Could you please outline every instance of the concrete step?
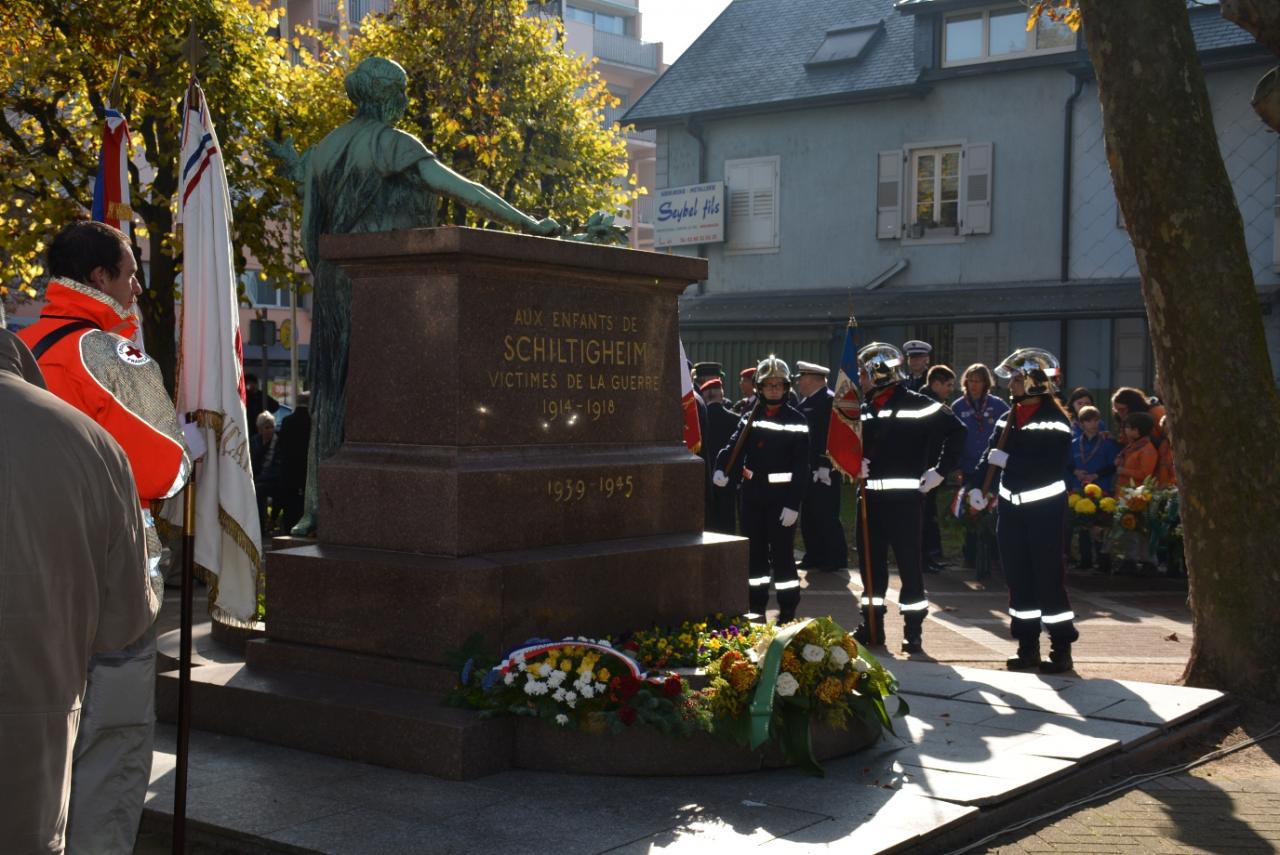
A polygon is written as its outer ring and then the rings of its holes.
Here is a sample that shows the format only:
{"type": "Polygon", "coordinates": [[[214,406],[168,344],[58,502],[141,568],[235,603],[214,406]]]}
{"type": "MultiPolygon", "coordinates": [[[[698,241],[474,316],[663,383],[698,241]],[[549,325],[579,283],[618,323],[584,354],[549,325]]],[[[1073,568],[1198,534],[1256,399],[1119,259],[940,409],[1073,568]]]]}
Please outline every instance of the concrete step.
{"type": "MultiPolygon", "coordinates": [[[[470,711],[446,706],[441,694],[333,676],[249,668],[241,663],[203,665],[192,669],[192,727],[249,738],[326,755],[457,780],[472,779],[508,768],[514,747],[514,722],[509,719],[485,719],[470,711]]],[[[161,721],[177,722],[178,671],[172,670],[157,675],[157,714],[161,721]]]]}

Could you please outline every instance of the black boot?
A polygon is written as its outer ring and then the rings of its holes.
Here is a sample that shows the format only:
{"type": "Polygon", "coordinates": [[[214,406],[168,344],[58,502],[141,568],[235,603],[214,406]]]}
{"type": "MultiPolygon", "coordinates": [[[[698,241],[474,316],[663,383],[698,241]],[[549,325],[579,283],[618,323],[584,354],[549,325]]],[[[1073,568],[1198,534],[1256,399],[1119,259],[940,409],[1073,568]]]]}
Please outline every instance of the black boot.
{"type": "MultiPolygon", "coordinates": [[[[904,637],[902,643],[902,652],[910,654],[918,654],[923,653],[922,642],[922,633],[923,615],[918,619],[908,619],[904,621],[904,637]]],[[[913,616],[921,613],[912,613],[913,616]]]]}
{"type": "Polygon", "coordinates": [[[873,636],[870,630],[868,609],[861,609],[862,621],[853,634],[855,639],[865,647],[881,646],[885,644],[884,626],[883,619],[885,610],[877,609],[875,632],[873,636]]]}
{"type": "Polygon", "coordinates": [[[1049,659],[1039,663],[1039,669],[1041,673],[1052,674],[1063,673],[1073,670],[1073,662],[1071,652],[1071,644],[1067,643],[1061,644],[1055,643],[1051,648],[1049,659]]]}
{"type": "Polygon", "coordinates": [[[1041,666],[1039,639],[1028,641],[1020,641],[1016,656],[1006,660],[1006,669],[1011,670],[1027,670],[1036,668],[1041,666]]]}

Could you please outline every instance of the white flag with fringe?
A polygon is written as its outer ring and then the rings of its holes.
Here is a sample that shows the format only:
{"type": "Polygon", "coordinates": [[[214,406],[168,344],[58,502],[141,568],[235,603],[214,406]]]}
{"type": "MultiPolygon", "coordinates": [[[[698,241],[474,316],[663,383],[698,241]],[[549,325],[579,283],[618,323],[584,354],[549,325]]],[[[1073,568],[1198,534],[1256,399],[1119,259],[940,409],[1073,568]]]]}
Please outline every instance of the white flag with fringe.
{"type": "MultiPolygon", "coordinates": [[[[243,393],[242,344],[240,336],[237,285],[231,240],[231,207],[221,151],[201,87],[193,80],[185,98],[181,148],[179,221],[182,225],[183,253],[176,402],[180,420],[191,418],[199,425],[208,449],[196,472],[195,564],[209,578],[211,615],[226,624],[250,623],[256,611],[262,562],[260,526],[249,452],[249,435],[243,393]]],[[[181,509],[175,501],[165,512],[171,522],[180,523],[181,509]]]]}

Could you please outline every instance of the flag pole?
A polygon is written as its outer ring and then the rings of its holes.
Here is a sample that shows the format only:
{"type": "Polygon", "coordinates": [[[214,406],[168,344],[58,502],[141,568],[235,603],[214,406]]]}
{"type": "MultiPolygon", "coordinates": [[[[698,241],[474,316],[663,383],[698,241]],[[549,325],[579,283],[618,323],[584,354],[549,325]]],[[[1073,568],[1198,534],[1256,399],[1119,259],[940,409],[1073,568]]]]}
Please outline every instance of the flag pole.
{"type": "MultiPolygon", "coordinates": [[[[862,546],[859,552],[864,595],[868,600],[867,622],[869,642],[874,642],[878,635],[878,614],[874,602],[873,574],[870,559],[869,532],[867,505],[866,479],[860,477],[860,473],[856,477],[859,483],[858,497],[859,515],[858,523],[861,529],[862,539],[862,546]]],[[[854,380],[854,387],[859,400],[859,412],[865,403],[861,383],[861,370],[854,380]]],[[[858,325],[853,310],[852,288],[849,292],[849,314],[848,327],[855,330],[858,325]]]]}
{"type": "Polygon", "coordinates": [[[183,521],[181,606],[178,705],[178,729],[176,754],[172,846],[173,855],[185,853],[185,831],[188,755],[191,713],[190,690],[193,614],[195,511],[196,478],[194,468],[183,492],[183,521]]]}

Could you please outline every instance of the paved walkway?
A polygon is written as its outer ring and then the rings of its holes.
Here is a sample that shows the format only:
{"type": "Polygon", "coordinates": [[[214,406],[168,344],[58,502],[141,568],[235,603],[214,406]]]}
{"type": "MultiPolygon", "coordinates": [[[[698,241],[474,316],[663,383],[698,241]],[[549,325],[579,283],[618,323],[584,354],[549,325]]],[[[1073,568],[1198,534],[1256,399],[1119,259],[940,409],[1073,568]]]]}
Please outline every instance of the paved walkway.
{"type": "MultiPolygon", "coordinates": [[[[789,771],[695,779],[606,779],[513,771],[467,783],[446,782],[212,734],[194,734],[190,816],[219,831],[201,851],[447,852],[452,851],[597,852],[701,851],[712,844],[794,850],[946,852],[1067,799],[1045,788],[1129,751],[1176,743],[1177,723],[1213,700],[1211,694],[1115,679],[1173,683],[1182,671],[1192,638],[1185,591],[1177,582],[1079,574],[1069,580],[1083,638],[1076,648],[1077,676],[1057,677],[1009,673],[996,668],[1012,652],[1001,580],[979,586],[968,571],[952,570],[927,578],[933,607],[925,632],[925,656],[885,656],[910,694],[913,714],[905,726],[907,738],[831,764],[826,780],[809,779],[789,771]]],[[[1276,851],[1278,779],[1214,780],[1200,772],[1162,780],[971,850],[975,852],[1192,852],[1276,851]]],[[[857,574],[844,571],[807,578],[800,613],[832,615],[850,629],[856,624],[857,574]]],[[[162,852],[172,783],[172,729],[161,728],[147,828],[138,852],[162,852]]],[[[901,621],[891,608],[888,628],[891,652],[900,640],[901,621]]],[[[1277,768],[1267,757],[1263,773],[1277,768]]],[[[1164,760],[1146,758],[1146,769],[1164,760]]]]}

